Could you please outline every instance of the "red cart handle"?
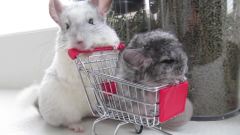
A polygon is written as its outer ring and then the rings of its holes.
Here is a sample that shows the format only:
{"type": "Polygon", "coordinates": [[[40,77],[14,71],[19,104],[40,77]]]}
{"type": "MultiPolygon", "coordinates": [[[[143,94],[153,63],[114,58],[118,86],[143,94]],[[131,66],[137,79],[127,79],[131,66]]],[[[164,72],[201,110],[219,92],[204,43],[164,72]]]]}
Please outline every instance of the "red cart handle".
{"type": "MultiPolygon", "coordinates": [[[[97,47],[93,49],[89,50],[81,50],[74,48],[72,48],[68,50],[68,54],[72,60],[76,59],[79,54],[84,54],[97,52],[102,51],[110,51],[116,49],[112,46],[104,46],[100,47],[97,47]]],[[[122,51],[125,47],[125,45],[122,41],[118,46],[116,50],[122,51]]]]}

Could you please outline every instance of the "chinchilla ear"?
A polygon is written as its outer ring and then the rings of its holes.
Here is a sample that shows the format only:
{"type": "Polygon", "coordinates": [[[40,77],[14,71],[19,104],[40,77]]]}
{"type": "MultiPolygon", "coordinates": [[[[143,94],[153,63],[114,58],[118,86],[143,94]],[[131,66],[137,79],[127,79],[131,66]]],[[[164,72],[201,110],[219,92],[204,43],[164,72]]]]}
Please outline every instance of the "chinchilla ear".
{"type": "Polygon", "coordinates": [[[60,25],[60,15],[62,12],[64,7],[61,2],[60,0],[50,0],[49,3],[49,13],[51,17],[56,23],[60,25]]]}
{"type": "Polygon", "coordinates": [[[96,6],[101,15],[105,16],[109,10],[111,6],[112,2],[112,0],[89,0],[89,1],[92,5],[96,6]]]}
{"type": "Polygon", "coordinates": [[[137,70],[145,69],[151,65],[152,64],[152,60],[151,58],[147,58],[147,57],[143,55],[142,51],[139,51],[139,49],[125,49],[122,55],[123,55],[123,60],[127,63],[133,68],[137,70]]]}

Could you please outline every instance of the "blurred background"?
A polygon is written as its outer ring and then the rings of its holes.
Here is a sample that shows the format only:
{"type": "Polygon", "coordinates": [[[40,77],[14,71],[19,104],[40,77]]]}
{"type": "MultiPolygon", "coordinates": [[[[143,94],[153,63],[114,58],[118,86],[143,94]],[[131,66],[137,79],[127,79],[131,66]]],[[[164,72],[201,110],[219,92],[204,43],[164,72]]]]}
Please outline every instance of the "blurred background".
{"type": "Polygon", "coordinates": [[[25,87],[37,81],[41,80],[44,70],[50,63],[54,52],[53,47],[54,47],[55,37],[57,29],[57,25],[53,22],[48,13],[48,6],[49,0],[20,0],[22,1],[14,0],[10,1],[6,0],[0,0],[0,18],[1,16],[0,27],[0,89],[17,89],[25,87]]]}
{"type": "MultiPolygon", "coordinates": [[[[240,0],[141,0],[114,0],[112,7],[107,20],[110,25],[115,29],[122,40],[128,43],[134,34],[161,28],[175,34],[183,44],[189,58],[189,72],[187,76],[190,83],[189,97],[192,101],[194,105],[194,114],[197,116],[220,116],[229,112],[234,112],[239,109],[240,89],[239,84],[240,72],[239,68],[240,58],[240,0]]],[[[36,0],[6,1],[0,1],[0,18],[1,16],[0,29],[0,89],[20,89],[29,85],[35,82],[39,82],[44,74],[44,70],[50,65],[53,56],[55,40],[57,30],[57,26],[51,19],[48,13],[48,0],[36,0]]]]}
{"type": "Polygon", "coordinates": [[[239,108],[240,90],[239,83],[240,85],[240,37],[240,0],[155,0],[114,0],[113,9],[109,16],[108,21],[115,29],[123,41],[124,40],[127,44],[134,34],[157,29],[161,29],[175,34],[183,44],[184,48],[187,53],[189,60],[188,64],[189,70],[187,77],[190,83],[189,96],[194,106],[194,113],[196,120],[222,119],[223,117],[227,117],[237,112],[239,108]]]}

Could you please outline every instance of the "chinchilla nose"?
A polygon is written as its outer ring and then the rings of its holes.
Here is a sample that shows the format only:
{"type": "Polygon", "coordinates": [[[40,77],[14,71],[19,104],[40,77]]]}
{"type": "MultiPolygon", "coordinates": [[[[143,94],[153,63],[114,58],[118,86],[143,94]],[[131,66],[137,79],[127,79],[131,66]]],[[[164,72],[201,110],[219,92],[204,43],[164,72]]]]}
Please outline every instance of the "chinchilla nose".
{"type": "Polygon", "coordinates": [[[83,40],[78,40],[75,42],[75,46],[79,49],[85,49],[85,45],[83,40]]]}
{"type": "Polygon", "coordinates": [[[75,43],[79,44],[83,44],[83,40],[79,40],[75,43]]]}
{"type": "Polygon", "coordinates": [[[76,37],[76,41],[79,42],[83,42],[84,40],[84,39],[81,34],[77,34],[76,37]]]}

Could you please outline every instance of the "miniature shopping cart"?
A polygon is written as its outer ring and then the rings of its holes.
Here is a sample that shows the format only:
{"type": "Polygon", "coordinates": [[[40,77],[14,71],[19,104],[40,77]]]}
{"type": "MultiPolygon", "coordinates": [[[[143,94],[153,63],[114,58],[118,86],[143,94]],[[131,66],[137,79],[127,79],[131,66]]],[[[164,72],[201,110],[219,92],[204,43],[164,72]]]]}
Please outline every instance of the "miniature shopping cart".
{"type": "Polygon", "coordinates": [[[93,124],[92,133],[95,134],[95,124],[103,120],[110,119],[119,120],[120,122],[115,131],[113,135],[116,135],[118,130],[120,126],[130,123],[134,124],[135,126],[136,133],[141,134],[143,127],[146,127],[157,130],[165,134],[169,135],[169,133],[165,132],[161,129],[161,124],[175,117],[184,111],[188,88],[188,82],[184,81],[177,84],[171,85],[164,85],[156,87],[152,87],[134,83],[120,78],[116,76],[116,71],[118,64],[119,53],[124,49],[124,45],[121,43],[116,50],[112,46],[99,47],[92,50],[85,50],[69,49],[69,55],[75,62],[85,88],[85,91],[91,108],[94,115],[99,117],[93,124]],[[92,99],[91,95],[94,95],[94,100],[92,99]]]}

